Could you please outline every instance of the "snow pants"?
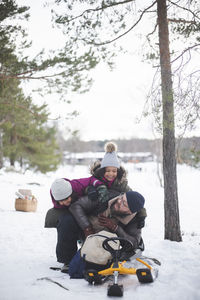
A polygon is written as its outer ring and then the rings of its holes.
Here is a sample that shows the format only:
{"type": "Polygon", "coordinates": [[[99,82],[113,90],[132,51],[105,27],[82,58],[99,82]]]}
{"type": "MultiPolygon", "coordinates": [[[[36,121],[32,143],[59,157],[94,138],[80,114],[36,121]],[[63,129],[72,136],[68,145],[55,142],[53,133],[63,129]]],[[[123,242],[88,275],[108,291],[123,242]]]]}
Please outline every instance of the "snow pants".
{"type": "Polygon", "coordinates": [[[68,213],[60,217],[59,220],[57,227],[57,240],[56,251],[57,261],[61,263],[69,263],[74,255],[76,254],[77,250],[77,241],[80,240],[83,235],[81,228],[78,225],[75,220],[73,216],[72,216],[69,211],[68,213]]]}

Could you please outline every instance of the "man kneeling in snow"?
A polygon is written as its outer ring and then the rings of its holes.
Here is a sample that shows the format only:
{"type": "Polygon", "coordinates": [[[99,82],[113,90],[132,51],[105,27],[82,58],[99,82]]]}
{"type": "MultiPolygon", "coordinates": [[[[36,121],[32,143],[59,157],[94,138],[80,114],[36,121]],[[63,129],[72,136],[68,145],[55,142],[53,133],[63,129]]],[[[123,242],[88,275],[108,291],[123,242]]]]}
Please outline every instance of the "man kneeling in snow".
{"type": "Polygon", "coordinates": [[[116,233],[118,237],[124,238],[132,242],[134,249],[142,248],[141,230],[138,226],[137,217],[137,212],[143,208],[145,200],[143,196],[137,192],[133,191],[129,191],[108,201],[108,208],[104,211],[98,214],[98,202],[91,200],[87,197],[82,197],[70,206],[69,210],[73,216],[69,214],[64,216],[61,220],[57,228],[58,232],[58,236],[62,241],[62,247],[57,247],[57,255],[58,261],[64,263],[66,272],[67,272],[69,262],[77,251],[77,242],[80,238],[80,234],[84,232],[85,237],[91,234],[104,230],[116,233]]]}

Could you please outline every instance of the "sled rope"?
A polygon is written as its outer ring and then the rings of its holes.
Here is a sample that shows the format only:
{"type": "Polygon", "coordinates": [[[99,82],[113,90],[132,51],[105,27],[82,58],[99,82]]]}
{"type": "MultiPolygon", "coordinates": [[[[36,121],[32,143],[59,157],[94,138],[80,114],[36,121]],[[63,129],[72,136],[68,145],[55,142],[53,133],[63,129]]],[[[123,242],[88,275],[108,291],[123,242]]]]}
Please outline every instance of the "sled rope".
{"type": "Polygon", "coordinates": [[[46,280],[56,284],[57,285],[64,289],[69,291],[69,289],[58,282],[51,279],[52,278],[47,277],[43,277],[41,278],[36,279],[39,280],[46,280]]]}

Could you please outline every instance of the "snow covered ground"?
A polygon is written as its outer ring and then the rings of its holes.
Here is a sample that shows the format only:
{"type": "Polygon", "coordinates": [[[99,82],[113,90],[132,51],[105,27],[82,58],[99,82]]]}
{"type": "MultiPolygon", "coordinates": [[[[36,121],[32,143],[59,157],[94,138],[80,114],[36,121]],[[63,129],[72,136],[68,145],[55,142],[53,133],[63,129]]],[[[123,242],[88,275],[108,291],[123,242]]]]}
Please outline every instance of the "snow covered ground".
{"type": "MultiPolygon", "coordinates": [[[[88,168],[84,166],[66,166],[61,168],[56,172],[44,175],[27,172],[23,174],[15,172],[6,172],[0,169],[0,188],[1,192],[0,207],[0,239],[1,243],[0,250],[0,300],[24,300],[84,299],[107,299],[106,284],[102,286],[90,286],[84,279],[69,279],[69,275],[56,271],[49,270],[49,266],[61,266],[56,261],[55,253],[56,237],[56,229],[44,229],[44,220],[46,212],[51,206],[49,191],[50,186],[53,180],[59,177],[77,178],[89,176],[88,168]],[[15,192],[21,188],[29,188],[38,200],[38,208],[36,213],[30,213],[15,211],[15,192]],[[63,284],[68,290],[66,290],[47,280],[37,280],[46,277],[48,277],[63,284]]],[[[163,211],[163,190],[159,185],[155,163],[146,163],[141,165],[127,164],[123,165],[128,171],[129,184],[133,189],[142,193],[145,197],[148,216],[143,233],[146,248],[143,255],[155,257],[161,261],[162,265],[159,269],[159,276],[153,283],[146,285],[141,285],[137,280],[136,276],[129,276],[123,279],[124,291],[123,299],[152,300],[160,299],[165,300],[200,300],[200,198],[199,194],[200,172],[187,166],[178,166],[178,187],[181,228],[183,235],[183,242],[179,243],[164,240],[163,211]]]]}

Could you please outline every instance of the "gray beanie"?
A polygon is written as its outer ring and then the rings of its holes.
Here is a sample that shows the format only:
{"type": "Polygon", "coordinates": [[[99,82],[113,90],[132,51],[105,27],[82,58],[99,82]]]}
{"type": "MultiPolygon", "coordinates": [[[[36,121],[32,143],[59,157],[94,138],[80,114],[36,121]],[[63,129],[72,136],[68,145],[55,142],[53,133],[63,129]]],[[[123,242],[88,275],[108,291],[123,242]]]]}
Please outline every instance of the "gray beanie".
{"type": "Polygon", "coordinates": [[[128,191],[126,194],[128,204],[129,208],[133,214],[134,213],[137,212],[143,208],[145,200],[143,196],[139,193],[134,191],[128,191]]]}
{"type": "Polygon", "coordinates": [[[108,142],[107,144],[106,142],[104,149],[105,147],[105,152],[106,152],[103,159],[102,160],[101,164],[101,168],[108,167],[115,167],[119,169],[120,168],[120,164],[116,153],[117,149],[117,145],[116,144],[112,142],[108,142]]]}
{"type": "Polygon", "coordinates": [[[68,181],[63,178],[59,178],[54,181],[51,186],[51,192],[53,196],[56,201],[60,201],[65,199],[69,197],[72,193],[72,187],[69,181],[68,181]]]}

